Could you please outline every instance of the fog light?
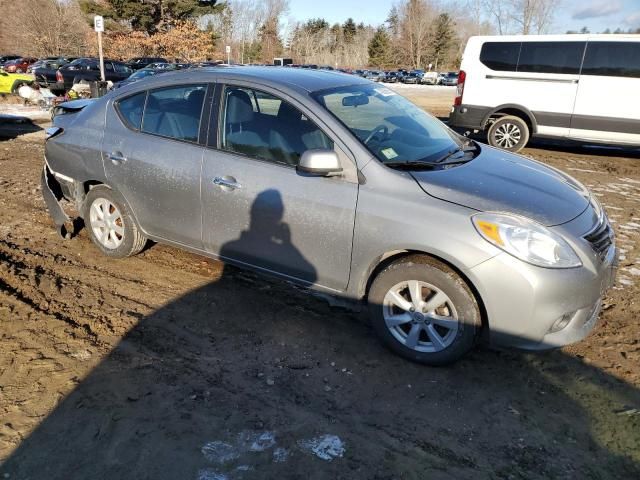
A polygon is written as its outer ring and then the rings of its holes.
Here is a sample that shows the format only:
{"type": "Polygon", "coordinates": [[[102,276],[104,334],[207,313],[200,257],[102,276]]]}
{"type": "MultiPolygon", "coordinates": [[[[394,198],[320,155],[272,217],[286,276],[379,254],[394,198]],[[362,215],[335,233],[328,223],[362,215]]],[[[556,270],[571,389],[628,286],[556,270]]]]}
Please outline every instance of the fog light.
{"type": "Polygon", "coordinates": [[[576,312],[577,311],[571,312],[565,314],[556,320],[552,326],[549,331],[550,333],[557,332],[565,328],[569,323],[574,316],[576,312]]]}

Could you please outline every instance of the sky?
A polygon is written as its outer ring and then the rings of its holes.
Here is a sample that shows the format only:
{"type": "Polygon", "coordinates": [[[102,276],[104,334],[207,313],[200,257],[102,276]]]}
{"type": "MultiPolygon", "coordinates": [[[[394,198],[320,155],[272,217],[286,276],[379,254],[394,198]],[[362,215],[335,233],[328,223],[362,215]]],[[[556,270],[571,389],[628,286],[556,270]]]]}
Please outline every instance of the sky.
{"type": "MultiPolygon", "coordinates": [[[[609,27],[612,31],[619,27],[625,30],[629,28],[640,28],[640,0],[563,0],[550,33],[564,33],[568,30],[579,30],[586,25],[592,33],[598,33],[609,27]]],[[[395,2],[388,0],[289,0],[290,6],[289,14],[294,20],[302,21],[312,18],[322,17],[331,23],[342,22],[351,16],[357,23],[361,21],[367,24],[378,25],[385,21],[391,6],[395,2]]],[[[460,6],[465,0],[440,0],[443,5],[450,3],[460,6]]]]}

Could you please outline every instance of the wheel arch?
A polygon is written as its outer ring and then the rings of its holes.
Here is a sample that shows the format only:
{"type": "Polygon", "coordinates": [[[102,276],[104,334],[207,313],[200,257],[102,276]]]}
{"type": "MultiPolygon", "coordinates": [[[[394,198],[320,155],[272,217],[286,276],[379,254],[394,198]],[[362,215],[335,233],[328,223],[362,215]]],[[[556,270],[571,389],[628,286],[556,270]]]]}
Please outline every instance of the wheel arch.
{"type": "Polygon", "coordinates": [[[365,280],[361,283],[358,293],[359,298],[367,301],[371,285],[379,273],[392,263],[404,258],[414,255],[419,255],[426,257],[443,264],[452,270],[461,277],[471,291],[478,304],[480,310],[482,326],[484,331],[489,331],[488,313],[483,299],[479,291],[468,276],[464,272],[461,268],[450,261],[438,255],[424,251],[407,249],[408,250],[395,250],[387,252],[377,258],[369,267],[365,276],[365,280]]]}
{"type": "Polygon", "coordinates": [[[503,104],[489,111],[484,117],[481,124],[483,129],[486,129],[489,122],[492,118],[501,116],[512,115],[520,118],[526,122],[530,130],[530,133],[533,134],[537,132],[537,122],[535,116],[530,110],[523,106],[518,104],[503,104]]]}
{"type": "Polygon", "coordinates": [[[31,86],[35,82],[32,80],[25,80],[16,79],[13,83],[11,89],[11,93],[15,94],[20,86],[25,85],[31,86]]]}
{"type": "MultiPolygon", "coordinates": [[[[144,234],[147,235],[146,231],[142,227],[135,211],[131,206],[130,202],[128,202],[126,198],[120,191],[109,184],[102,181],[96,180],[87,180],[82,183],[82,188],[84,192],[84,195],[82,199],[82,204],[84,204],[85,199],[90,190],[98,186],[104,186],[110,189],[112,193],[116,196],[118,200],[124,203],[134,220],[138,229],[144,234]]],[[[80,207],[78,210],[81,212],[84,210],[80,207]]]]}

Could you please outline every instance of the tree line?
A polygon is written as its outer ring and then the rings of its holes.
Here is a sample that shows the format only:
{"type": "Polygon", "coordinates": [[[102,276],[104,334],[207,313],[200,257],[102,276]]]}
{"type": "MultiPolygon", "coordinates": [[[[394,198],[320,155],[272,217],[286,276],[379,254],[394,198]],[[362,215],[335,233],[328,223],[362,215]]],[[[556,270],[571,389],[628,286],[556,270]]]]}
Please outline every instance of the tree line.
{"type": "Polygon", "coordinates": [[[39,56],[68,55],[93,55],[97,52],[91,23],[94,15],[105,16],[105,54],[113,58],[129,58],[134,56],[157,55],[184,61],[226,59],[225,46],[231,46],[233,61],[240,63],[271,63],[274,57],[289,57],[298,63],[351,67],[456,69],[467,40],[471,35],[547,33],[551,28],[561,0],[469,0],[444,4],[436,0],[398,0],[391,5],[383,23],[372,27],[350,17],[339,23],[331,23],[322,17],[300,21],[290,18],[288,0],[20,0],[0,0],[0,52],[39,56]]]}

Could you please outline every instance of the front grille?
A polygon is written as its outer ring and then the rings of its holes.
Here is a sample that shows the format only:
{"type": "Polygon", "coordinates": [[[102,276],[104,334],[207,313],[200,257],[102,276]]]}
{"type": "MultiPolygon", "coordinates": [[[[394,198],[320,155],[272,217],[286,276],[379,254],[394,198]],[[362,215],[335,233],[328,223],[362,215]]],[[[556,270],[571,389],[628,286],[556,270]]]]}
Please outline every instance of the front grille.
{"type": "Polygon", "coordinates": [[[609,248],[613,242],[613,232],[605,214],[599,220],[598,224],[588,233],[584,237],[591,245],[594,251],[602,258],[605,256],[609,248]]]}

